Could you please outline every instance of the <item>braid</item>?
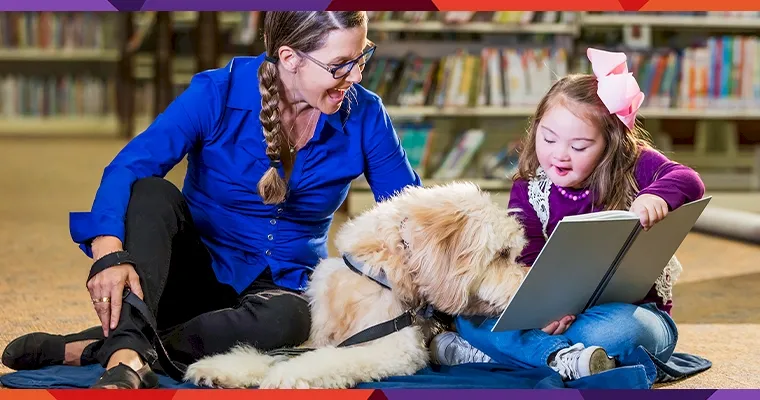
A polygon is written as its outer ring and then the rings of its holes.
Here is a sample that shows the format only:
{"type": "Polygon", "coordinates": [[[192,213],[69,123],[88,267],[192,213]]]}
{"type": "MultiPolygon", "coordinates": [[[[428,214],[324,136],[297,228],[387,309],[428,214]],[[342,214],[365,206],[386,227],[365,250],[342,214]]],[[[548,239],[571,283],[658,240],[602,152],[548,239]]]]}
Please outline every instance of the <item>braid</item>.
{"type": "Polygon", "coordinates": [[[259,117],[264,131],[264,135],[267,146],[266,153],[270,160],[270,167],[263,176],[258,183],[258,191],[265,204],[278,204],[285,200],[287,189],[286,183],[280,175],[276,165],[280,163],[281,141],[282,137],[279,104],[279,96],[277,84],[277,67],[269,62],[264,62],[258,70],[262,108],[259,117]]]}

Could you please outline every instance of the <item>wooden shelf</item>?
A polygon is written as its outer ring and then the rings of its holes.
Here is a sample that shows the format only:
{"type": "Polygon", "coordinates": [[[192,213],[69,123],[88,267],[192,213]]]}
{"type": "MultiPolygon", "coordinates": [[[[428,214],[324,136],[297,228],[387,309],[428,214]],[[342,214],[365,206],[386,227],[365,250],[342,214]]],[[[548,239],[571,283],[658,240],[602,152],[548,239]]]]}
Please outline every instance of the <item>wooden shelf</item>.
{"type": "MultiPolygon", "coordinates": [[[[474,183],[484,190],[493,191],[508,191],[511,187],[511,181],[507,180],[468,178],[459,178],[448,180],[426,179],[422,179],[423,186],[431,186],[458,181],[465,181],[474,183]]],[[[368,182],[363,178],[359,178],[352,183],[351,190],[365,191],[369,191],[370,189],[368,182]]]]}
{"type": "Polygon", "coordinates": [[[715,120],[739,120],[753,120],[760,119],[760,109],[728,109],[712,108],[690,109],[662,108],[648,108],[639,110],[639,114],[644,118],[663,119],[692,119],[715,120]]]}
{"type": "Polygon", "coordinates": [[[376,21],[369,24],[369,30],[379,32],[450,32],[473,33],[496,34],[514,33],[551,34],[559,34],[576,35],[579,31],[579,27],[575,25],[557,23],[555,24],[542,23],[524,24],[505,24],[486,22],[474,22],[458,24],[452,24],[439,21],[425,21],[417,22],[395,21],[376,21]]]}
{"type": "MultiPolygon", "coordinates": [[[[179,27],[194,27],[198,18],[198,11],[172,11],[173,24],[179,27]]],[[[225,29],[233,28],[239,25],[243,20],[242,12],[232,12],[229,11],[225,12],[219,12],[219,20],[220,28],[225,29]]]]}
{"type": "MultiPolygon", "coordinates": [[[[387,111],[392,118],[402,118],[406,119],[419,118],[442,117],[530,117],[536,108],[528,106],[504,107],[447,107],[441,108],[433,106],[406,107],[402,106],[387,106],[387,111]]],[[[717,108],[695,109],[653,108],[644,108],[639,111],[639,115],[644,118],[661,119],[702,119],[721,120],[730,119],[755,120],[760,119],[760,109],[721,109],[717,108]]]]}
{"type": "MultiPolygon", "coordinates": [[[[171,11],[172,18],[172,22],[175,28],[187,29],[195,26],[198,16],[198,11],[171,11]]],[[[225,29],[229,29],[234,28],[240,24],[243,20],[242,16],[242,12],[231,12],[219,12],[219,18],[220,28],[225,29]]],[[[145,29],[153,22],[152,19],[154,11],[145,11],[139,13],[135,19],[136,27],[139,29],[145,29]]]]}
{"type": "Polygon", "coordinates": [[[673,28],[691,28],[698,29],[709,28],[732,29],[756,29],[760,30],[760,18],[742,18],[730,17],[696,16],[672,15],[649,15],[637,13],[612,15],[598,14],[586,14],[581,17],[580,25],[583,27],[619,27],[629,25],[646,25],[654,27],[673,28]]]}
{"type": "Polygon", "coordinates": [[[105,116],[101,117],[93,116],[57,116],[55,117],[22,117],[0,118],[0,136],[62,136],[113,137],[118,137],[119,125],[116,116],[105,116]]]}
{"type": "MultiPolygon", "coordinates": [[[[178,84],[188,84],[195,73],[195,61],[192,57],[186,56],[175,56],[172,61],[172,66],[174,71],[173,78],[173,83],[178,84]]],[[[152,56],[144,54],[138,54],[134,57],[133,64],[133,72],[135,79],[152,79],[154,74],[153,69],[154,60],[152,56]]],[[[224,66],[235,55],[229,54],[222,54],[219,60],[219,67],[224,66]]]]}
{"type": "Polygon", "coordinates": [[[113,49],[83,49],[79,48],[65,49],[49,49],[27,48],[11,49],[5,48],[0,50],[0,61],[37,61],[44,62],[59,61],[63,62],[82,61],[111,62],[115,62],[119,60],[119,54],[118,50],[113,49]]]}
{"type": "Polygon", "coordinates": [[[527,107],[493,107],[489,106],[483,107],[447,107],[441,108],[433,106],[389,106],[385,108],[392,118],[407,118],[448,117],[526,117],[533,114],[535,108],[527,107]]]}

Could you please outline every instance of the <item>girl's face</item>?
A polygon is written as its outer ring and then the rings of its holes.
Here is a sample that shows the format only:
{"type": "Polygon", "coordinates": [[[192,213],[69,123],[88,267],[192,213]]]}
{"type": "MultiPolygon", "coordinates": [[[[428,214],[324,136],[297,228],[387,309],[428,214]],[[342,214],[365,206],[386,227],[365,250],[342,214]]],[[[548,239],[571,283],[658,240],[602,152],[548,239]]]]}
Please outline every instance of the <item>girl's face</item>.
{"type": "Polygon", "coordinates": [[[298,53],[303,62],[299,65],[293,81],[293,90],[297,91],[299,98],[326,114],[333,114],[339,110],[346,96],[346,91],[355,83],[359,83],[362,78],[362,70],[371,53],[364,54],[368,48],[366,35],[367,27],[357,27],[349,29],[335,30],[328,35],[325,46],[308,54],[298,53]],[[351,61],[358,61],[352,65],[345,65],[333,74],[326,69],[332,70],[336,67],[351,61]],[[346,73],[350,67],[350,73],[346,73]]]}
{"type": "Polygon", "coordinates": [[[568,188],[579,188],[595,169],[603,153],[606,143],[604,136],[594,127],[560,104],[556,104],[543,115],[536,132],[536,152],[539,163],[553,183],[558,186],[568,188]]]}

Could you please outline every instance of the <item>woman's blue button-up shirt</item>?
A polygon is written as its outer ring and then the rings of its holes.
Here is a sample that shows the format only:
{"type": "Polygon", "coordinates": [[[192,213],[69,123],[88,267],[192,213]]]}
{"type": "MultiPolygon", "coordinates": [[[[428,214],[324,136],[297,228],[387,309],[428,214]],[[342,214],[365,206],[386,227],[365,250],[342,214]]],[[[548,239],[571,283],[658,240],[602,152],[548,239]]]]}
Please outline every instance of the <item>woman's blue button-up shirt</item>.
{"type": "Polygon", "coordinates": [[[265,205],[257,193],[257,183],[269,166],[259,113],[261,108],[257,71],[265,56],[234,58],[223,68],[206,71],[195,75],[189,87],[157,117],[150,127],[127,144],[106,168],[90,212],[75,212],[70,215],[71,238],[92,258],[89,242],[98,235],[113,235],[124,241],[125,215],[132,185],[137,179],[153,176],[164,177],[183,157],[188,156],[188,169],[182,188],[194,221],[212,257],[212,266],[219,281],[231,285],[240,293],[267,267],[271,268],[276,284],[293,289],[303,289],[311,271],[321,259],[327,257],[327,235],[334,213],[346,198],[351,181],[364,174],[378,202],[409,185],[421,185],[420,178],[411,167],[380,98],[359,85],[353,85],[355,97],[336,114],[320,116],[313,139],[299,152],[289,182],[289,194],[285,203],[278,205],[265,205]]]}

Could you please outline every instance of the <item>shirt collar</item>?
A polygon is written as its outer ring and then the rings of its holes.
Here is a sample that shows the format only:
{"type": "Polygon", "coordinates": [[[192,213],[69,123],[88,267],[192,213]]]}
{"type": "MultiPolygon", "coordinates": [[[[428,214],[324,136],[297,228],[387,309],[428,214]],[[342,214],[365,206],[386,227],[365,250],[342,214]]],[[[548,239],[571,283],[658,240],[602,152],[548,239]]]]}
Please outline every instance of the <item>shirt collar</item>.
{"type": "MultiPolygon", "coordinates": [[[[230,78],[228,98],[226,103],[227,107],[253,111],[258,114],[261,109],[261,97],[259,93],[258,82],[258,70],[267,54],[263,53],[258,56],[249,56],[235,57],[224,67],[229,71],[230,78]]],[[[344,102],[339,111],[330,115],[320,117],[318,128],[322,126],[324,120],[338,132],[344,132],[343,128],[348,118],[348,113],[347,108],[349,99],[347,98],[344,102]]],[[[320,128],[315,136],[319,134],[320,128]]],[[[354,108],[358,104],[353,104],[354,108]]]]}

